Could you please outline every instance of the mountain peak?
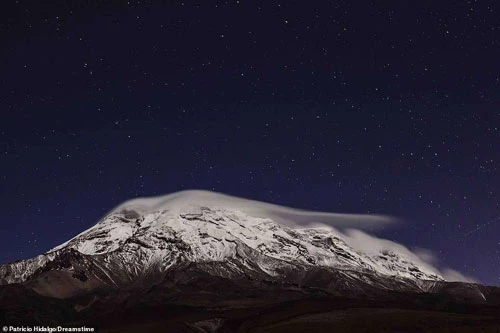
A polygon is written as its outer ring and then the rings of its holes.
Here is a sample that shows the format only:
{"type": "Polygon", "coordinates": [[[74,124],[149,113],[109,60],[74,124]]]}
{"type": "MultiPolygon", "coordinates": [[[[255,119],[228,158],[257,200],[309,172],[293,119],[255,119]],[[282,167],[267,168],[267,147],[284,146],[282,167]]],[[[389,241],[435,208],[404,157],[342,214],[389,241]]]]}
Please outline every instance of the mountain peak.
{"type": "Polygon", "coordinates": [[[400,246],[397,254],[377,249],[368,252],[360,245],[352,241],[351,236],[324,225],[320,228],[310,222],[316,220],[322,222],[355,221],[360,217],[333,213],[311,212],[204,191],[190,190],[159,197],[133,199],[118,206],[92,227],[46,253],[29,260],[0,267],[0,282],[14,283],[26,281],[47,270],[58,269],[67,269],[78,276],[94,276],[98,284],[115,285],[125,285],[151,278],[162,279],[169,270],[193,264],[208,268],[210,275],[229,277],[251,276],[260,280],[288,279],[300,281],[310,272],[319,271],[345,275],[345,279],[354,279],[363,284],[369,283],[378,288],[393,288],[386,282],[396,280],[401,284],[420,289],[418,280],[443,281],[442,277],[431,267],[425,265],[400,246]]]}
{"type": "Polygon", "coordinates": [[[182,257],[190,262],[221,262],[238,259],[244,266],[250,262],[261,271],[274,277],[282,266],[312,266],[347,270],[416,279],[443,280],[440,276],[404,256],[388,256],[381,252],[367,253],[354,248],[342,239],[342,234],[330,228],[293,228],[275,221],[269,211],[268,204],[202,191],[185,191],[158,198],[133,200],[120,205],[96,225],[65,243],[55,248],[51,252],[70,248],[87,255],[100,255],[113,252],[127,253],[127,261],[134,262],[136,253],[144,253],[144,257],[169,258],[173,255],[182,257]],[[269,214],[263,217],[256,216],[255,211],[269,214]],[[182,243],[182,251],[175,246],[182,243]]]}

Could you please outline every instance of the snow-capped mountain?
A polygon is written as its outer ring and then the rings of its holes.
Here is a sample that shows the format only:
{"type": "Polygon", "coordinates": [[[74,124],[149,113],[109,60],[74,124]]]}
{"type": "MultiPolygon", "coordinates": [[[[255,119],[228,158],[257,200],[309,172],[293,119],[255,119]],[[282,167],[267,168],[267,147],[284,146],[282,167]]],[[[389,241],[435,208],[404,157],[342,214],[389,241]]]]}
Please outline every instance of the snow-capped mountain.
{"type": "Polygon", "coordinates": [[[420,267],[405,256],[386,250],[381,250],[375,253],[366,253],[350,246],[330,228],[292,228],[263,215],[268,208],[265,204],[203,191],[186,191],[163,197],[132,200],[117,207],[94,226],[46,253],[25,261],[0,266],[0,284],[24,282],[42,273],[57,269],[71,273],[73,277],[92,281],[88,285],[129,285],[154,276],[158,277],[174,268],[187,263],[219,263],[211,270],[211,274],[223,276],[253,275],[263,279],[281,278],[314,268],[339,271],[366,280],[366,275],[399,280],[418,285],[420,280],[444,281],[442,277],[424,267],[420,267]]]}
{"type": "Polygon", "coordinates": [[[310,326],[310,316],[331,322],[332,327],[338,327],[337,319],[351,314],[357,316],[350,328],[373,319],[358,320],[359,309],[376,309],[385,313],[384,325],[393,322],[391,315],[403,313],[405,318],[434,325],[435,321],[448,325],[463,325],[459,316],[450,324],[446,311],[465,311],[468,321],[473,311],[478,328],[497,327],[500,310],[500,289],[469,283],[444,281],[434,268],[421,261],[405,247],[386,240],[376,239],[358,230],[344,233],[334,228],[320,225],[320,221],[356,223],[359,217],[303,211],[202,191],[185,191],[162,197],[131,200],[115,208],[96,224],[68,241],[37,257],[0,266],[0,321],[18,325],[98,324],[105,331],[138,331],[209,332],[245,332],[262,327],[272,329],[277,322],[292,328],[285,331],[304,331],[294,322],[296,314],[304,317],[310,326]],[[311,217],[315,224],[304,224],[311,217]]]}

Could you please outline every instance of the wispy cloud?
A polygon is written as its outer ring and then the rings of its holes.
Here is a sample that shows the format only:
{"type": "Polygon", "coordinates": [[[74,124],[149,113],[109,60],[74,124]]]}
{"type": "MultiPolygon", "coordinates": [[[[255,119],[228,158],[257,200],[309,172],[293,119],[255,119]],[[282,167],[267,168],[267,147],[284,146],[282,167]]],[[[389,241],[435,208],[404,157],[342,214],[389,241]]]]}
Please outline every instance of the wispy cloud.
{"type": "Polygon", "coordinates": [[[478,281],[472,277],[463,274],[453,269],[442,266],[437,257],[431,250],[419,247],[411,249],[402,244],[372,235],[357,229],[349,229],[344,232],[339,232],[346,242],[354,248],[369,254],[375,254],[384,251],[394,252],[412,262],[419,267],[425,272],[439,275],[448,281],[453,281],[470,282],[474,283],[478,281]]]}

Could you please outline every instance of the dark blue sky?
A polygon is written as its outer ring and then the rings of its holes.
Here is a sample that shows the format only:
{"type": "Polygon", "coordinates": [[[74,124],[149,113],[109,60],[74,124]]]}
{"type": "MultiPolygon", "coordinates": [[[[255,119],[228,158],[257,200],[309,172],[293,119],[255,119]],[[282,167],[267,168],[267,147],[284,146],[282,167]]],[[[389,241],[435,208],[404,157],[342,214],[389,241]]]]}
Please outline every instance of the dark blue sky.
{"type": "Polygon", "coordinates": [[[401,217],[406,223],[377,233],[412,247],[430,248],[442,263],[489,284],[500,284],[500,222],[494,219],[500,216],[499,170],[500,154],[500,5],[492,1],[336,1],[328,2],[276,1],[254,2],[241,0],[215,4],[169,1],[99,5],[97,1],[83,5],[69,2],[5,1],[0,5],[0,205],[0,263],[31,257],[53,247],[91,226],[107,211],[120,202],[138,196],[163,194],[191,188],[206,189],[299,208],[352,213],[381,213],[401,217]]]}

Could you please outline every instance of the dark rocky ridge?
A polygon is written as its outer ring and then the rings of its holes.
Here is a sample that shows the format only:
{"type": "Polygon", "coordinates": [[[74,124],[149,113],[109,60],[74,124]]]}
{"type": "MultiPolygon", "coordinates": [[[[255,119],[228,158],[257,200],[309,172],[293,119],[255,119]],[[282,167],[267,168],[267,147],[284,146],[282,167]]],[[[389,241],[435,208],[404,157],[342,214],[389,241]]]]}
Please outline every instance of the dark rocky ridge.
{"type": "Polygon", "coordinates": [[[440,282],[432,286],[432,292],[427,293],[403,290],[374,289],[371,283],[363,284],[359,281],[375,277],[349,275],[348,273],[323,270],[283,272],[290,280],[269,280],[251,270],[244,274],[233,275],[234,269],[231,263],[223,264],[215,263],[183,263],[170,270],[160,278],[144,279],[142,283],[123,287],[102,284],[85,293],[59,299],[40,295],[33,290],[34,286],[46,280],[53,284],[64,278],[82,282],[75,277],[66,277],[63,270],[44,271],[32,280],[21,284],[13,284],[0,287],[0,318],[4,324],[15,325],[59,325],[64,324],[71,325],[90,324],[97,325],[101,331],[161,331],[168,327],[170,332],[202,332],[198,325],[213,323],[213,332],[302,332],[306,328],[319,332],[326,332],[339,327],[350,331],[367,332],[378,331],[383,328],[419,332],[447,332],[451,329],[464,332],[495,332],[500,326],[500,288],[472,284],[440,282]],[[474,294],[463,291],[477,290],[488,296],[481,302],[474,294]],[[365,322],[354,318],[368,318],[377,322],[370,326],[365,322]]]}

